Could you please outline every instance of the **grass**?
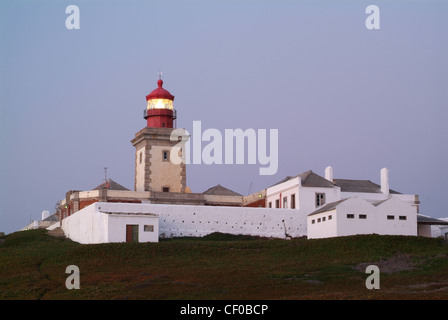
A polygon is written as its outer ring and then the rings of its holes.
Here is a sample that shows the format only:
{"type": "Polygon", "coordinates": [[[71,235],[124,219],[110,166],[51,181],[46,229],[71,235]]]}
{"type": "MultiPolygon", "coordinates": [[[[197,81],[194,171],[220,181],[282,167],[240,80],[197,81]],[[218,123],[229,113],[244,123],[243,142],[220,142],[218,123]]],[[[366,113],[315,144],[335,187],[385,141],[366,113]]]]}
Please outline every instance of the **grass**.
{"type": "Polygon", "coordinates": [[[221,234],[214,234],[201,238],[180,238],[163,240],[158,243],[125,243],[90,245],[82,245],[66,239],[55,238],[47,235],[46,230],[31,230],[8,234],[0,245],[0,299],[194,299],[402,299],[448,299],[448,245],[440,239],[417,237],[368,235],[315,240],[302,239],[283,240],[221,234]],[[355,268],[362,263],[376,264],[381,268],[380,290],[369,290],[364,286],[367,275],[362,268],[355,268]],[[81,290],[68,290],[64,284],[69,275],[64,272],[68,265],[77,265],[80,270],[81,290]],[[401,271],[386,273],[391,263],[403,267],[401,271]],[[394,256],[402,259],[391,260],[394,256]]]}

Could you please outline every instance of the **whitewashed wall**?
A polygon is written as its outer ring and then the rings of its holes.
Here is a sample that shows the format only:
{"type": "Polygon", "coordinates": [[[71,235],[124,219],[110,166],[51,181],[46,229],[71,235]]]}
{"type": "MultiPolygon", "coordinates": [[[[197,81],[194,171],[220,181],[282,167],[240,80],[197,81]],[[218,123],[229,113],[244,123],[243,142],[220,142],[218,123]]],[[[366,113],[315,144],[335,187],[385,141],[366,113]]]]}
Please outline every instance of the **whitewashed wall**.
{"type": "Polygon", "coordinates": [[[337,217],[336,210],[330,210],[325,212],[320,213],[309,216],[307,224],[307,235],[309,239],[318,238],[322,238],[333,237],[337,236],[338,229],[337,224],[338,219],[337,217]]]}
{"type": "Polygon", "coordinates": [[[357,197],[353,197],[348,199],[337,206],[336,212],[338,224],[337,236],[345,236],[357,234],[369,234],[378,233],[378,215],[373,205],[365,200],[357,197]],[[353,214],[355,218],[351,219],[347,218],[347,214],[353,214]],[[366,215],[366,219],[360,219],[359,215],[366,215]]]}
{"type": "Polygon", "coordinates": [[[137,215],[109,214],[108,217],[108,242],[126,242],[126,225],[138,225],[138,242],[158,242],[159,236],[159,220],[157,216],[137,215]],[[152,225],[154,231],[145,231],[144,228],[145,225],[152,225]]]}
{"type": "Polygon", "coordinates": [[[291,195],[294,194],[296,195],[296,209],[299,209],[299,204],[298,191],[301,185],[301,181],[300,177],[295,178],[280,184],[274,186],[267,189],[266,194],[267,202],[266,200],[266,205],[269,206],[269,203],[272,203],[272,208],[276,208],[276,200],[280,200],[280,208],[284,209],[283,208],[283,198],[286,197],[288,198],[288,208],[292,207],[291,206],[291,195]]]}
{"type": "Polygon", "coordinates": [[[62,220],[62,224],[61,227],[64,232],[65,236],[72,240],[83,244],[100,243],[104,243],[108,241],[107,220],[107,215],[96,212],[96,203],[81,210],[62,220]]]}
{"type": "Polygon", "coordinates": [[[299,205],[298,209],[303,213],[307,215],[311,213],[320,208],[321,207],[316,207],[315,203],[316,193],[325,193],[325,204],[326,204],[341,200],[340,187],[329,188],[317,187],[301,187],[299,190],[299,205]]]}
{"type": "Polygon", "coordinates": [[[384,202],[376,207],[376,211],[378,216],[378,227],[381,229],[377,231],[378,234],[391,235],[417,235],[417,210],[415,206],[396,197],[392,197],[392,198],[384,202]],[[393,220],[388,220],[387,215],[395,216],[393,220]],[[400,220],[398,216],[405,216],[407,220],[400,220]]]}
{"type": "Polygon", "coordinates": [[[101,203],[101,211],[142,212],[149,212],[159,215],[159,232],[161,237],[202,236],[215,232],[246,235],[281,238],[306,236],[306,215],[300,214],[297,210],[289,209],[279,209],[236,207],[206,206],[178,205],[150,204],[101,203]]]}

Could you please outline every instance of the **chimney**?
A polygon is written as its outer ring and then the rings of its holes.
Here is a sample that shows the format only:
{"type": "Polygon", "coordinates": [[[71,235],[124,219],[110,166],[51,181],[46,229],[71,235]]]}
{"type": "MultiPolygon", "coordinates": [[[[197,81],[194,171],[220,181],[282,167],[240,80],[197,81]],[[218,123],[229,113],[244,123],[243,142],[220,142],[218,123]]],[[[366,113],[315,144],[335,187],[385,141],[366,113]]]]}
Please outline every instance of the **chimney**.
{"type": "Polygon", "coordinates": [[[325,179],[331,182],[333,182],[333,168],[331,166],[327,166],[325,170],[325,179]]]}
{"type": "Polygon", "coordinates": [[[44,220],[50,216],[50,215],[49,211],[45,210],[43,211],[42,212],[42,220],[44,220]]]}
{"type": "Polygon", "coordinates": [[[386,168],[382,168],[381,171],[381,192],[386,195],[389,195],[389,184],[388,169],[386,168]]]}

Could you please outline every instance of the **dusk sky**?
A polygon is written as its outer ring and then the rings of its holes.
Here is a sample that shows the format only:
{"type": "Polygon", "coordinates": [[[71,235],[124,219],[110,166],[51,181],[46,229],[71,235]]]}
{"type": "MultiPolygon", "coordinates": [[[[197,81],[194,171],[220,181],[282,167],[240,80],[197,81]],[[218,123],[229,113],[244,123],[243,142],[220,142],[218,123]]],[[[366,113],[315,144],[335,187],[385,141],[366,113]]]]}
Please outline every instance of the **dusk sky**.
{"type": "Polygon", "coordinates": [[[326,165],[333,166],[334,178],[363,179],[379,183],[381,167],[388,167],[391,190],[420,195],[420,213],[434,217],[448,217],[445,201],[448,175],[448,79],[448,1],[315,1],[189,1],[13,1],[1,0],[0,5],[0,231],[11,233],[40,218],[43,210],[54,212],[55,204],[70,190],[91,190],[104,181],[103,167],[108,167],[108,177],[132,190],[134,186],[134,148],[130,141],[147,123],[142,116],[146,103],[145,96],[156,88],[159,70],[163,73],[164,87],[175,96],[174,105],[178,115],[177,126],[192,131],[193,120],[202,121],[202,129],[279,129],[279,166],[276,175],[259,176],[259,165],[187,165],[187,185],[196,193],[219,184],[245,195],[263,189],[288,176],[311,170],[323,176],[326,165]],[[373,4],[380,8],[380,30],[366,29],[366,7],[373,4]],[[66,8],[76,4],[80,10],[80,30],[66,28],[66,8]]]}

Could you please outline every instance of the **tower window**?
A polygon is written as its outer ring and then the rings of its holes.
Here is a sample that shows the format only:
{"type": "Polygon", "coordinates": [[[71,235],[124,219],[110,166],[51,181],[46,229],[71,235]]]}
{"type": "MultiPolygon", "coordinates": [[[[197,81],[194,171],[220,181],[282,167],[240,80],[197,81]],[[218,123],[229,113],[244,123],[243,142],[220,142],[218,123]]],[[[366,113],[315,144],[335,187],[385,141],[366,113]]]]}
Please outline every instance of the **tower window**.
{"type": "Polygon", "coordinates": [[[169,159],[169,151],[164,150],[162,153],[162,157],[163,161],[168,161],[169,159]]]}
{"type": "Polygon", "coordinates": [[[164,192],[169,192],[169,187],[163,187],[162,190],[164,192]]]}

